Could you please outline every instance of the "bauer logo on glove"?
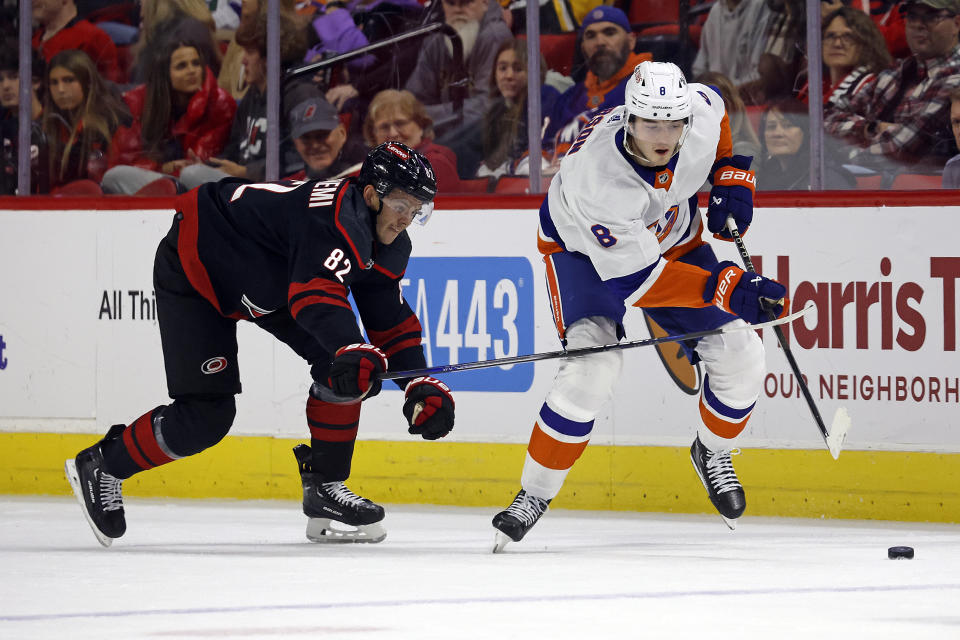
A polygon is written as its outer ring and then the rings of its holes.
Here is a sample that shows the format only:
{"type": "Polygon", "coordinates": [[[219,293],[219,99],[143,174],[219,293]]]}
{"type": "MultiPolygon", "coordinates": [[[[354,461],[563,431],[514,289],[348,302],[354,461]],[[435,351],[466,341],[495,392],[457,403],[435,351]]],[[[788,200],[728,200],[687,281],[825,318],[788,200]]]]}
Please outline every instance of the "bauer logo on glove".
{"type": "Polygon", "coordinates": [[[753,196],[756,186],[756,175],[750,168],[752,157],[736,155],[718,160],[714,165],[709,178],[713,186],[710,193],[707,212],[707,227],[714,237],[724,240],[732,240],[732,235],[726,227],[727,218],[732,216],[736,223],[738,232],[743,235],[751,223],[753,214],[753,196]]]}

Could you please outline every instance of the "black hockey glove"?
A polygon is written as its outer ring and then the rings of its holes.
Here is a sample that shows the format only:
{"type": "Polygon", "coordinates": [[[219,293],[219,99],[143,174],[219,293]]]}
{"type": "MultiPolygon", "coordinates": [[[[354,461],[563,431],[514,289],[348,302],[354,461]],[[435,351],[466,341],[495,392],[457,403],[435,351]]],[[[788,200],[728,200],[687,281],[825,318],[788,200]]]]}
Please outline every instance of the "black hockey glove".
{"type": "Polygon", "coordinates": [[[783,313],[786,305],[786,288],[778,282],[755,273],[748,273],[738,267],[731,261],[722,261],[714,267],[707,281],[703,295],[704,302],[711,302],[722,310],[735,315],[752,325],[769,320],[768,312],[772,312],[777,318],[783,313]]]}
{"type": "Polygon", "coordinates": [[[336,395],[357,399],[371,398],[381,391],[381,382],[378,375],[387,370],[387,357],[379,348],[370,344],[352,344],[338,349],[331,364],[329,372],[329,387],[336,395]]]}
{"type": "Polygon", "coordinates": [[[455,404],[449,388],[443,382],[431,377],[422,377],[414,379],[407,384],[405,392],[406,400],[403,407],[403,413],[409,424],[408,433],[413,434],[420,434],[424,440],[435,440],[445,436],[453,429],[455,404]]]}
{"type": "Polygon", "coordinates": [[[753,215],[753,197],[756,185],[756,175],[750,168],[752,157],[737,155],[718,159],[713,166],[709,176],[712,187],[709,197],[707,213],[707,228],[718,239],[730,241],[732,236],[726,226],[728,217],[733,216],[739,233],[743,235],[751,223],[753,215]]]}

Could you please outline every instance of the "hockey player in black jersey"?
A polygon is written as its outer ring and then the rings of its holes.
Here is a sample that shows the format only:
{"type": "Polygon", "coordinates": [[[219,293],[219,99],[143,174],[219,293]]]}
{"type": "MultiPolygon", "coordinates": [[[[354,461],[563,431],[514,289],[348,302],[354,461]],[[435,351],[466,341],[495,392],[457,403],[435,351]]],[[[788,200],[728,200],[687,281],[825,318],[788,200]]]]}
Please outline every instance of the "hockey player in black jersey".
{"type": "MultiPolygon", "coordinates": [[[[237,358],[236,321],[251,321],[287,344],[310,365],[313,382],[305,405],[312,446],[300,445],[294,449],[303,484],[308,539],[315,541],[380,542],[385,536],[382,507],[346,488],[362,404],[382,389],[378,375],[389,369],[404,370],[425,367],[419,321],[401,295],[400,282],[410,256],[411,242],[405,228],[414,221],[427,222],[437,188],[431,165],[420,153],[392,141],[370,151],[356,179],[325,181],[286,181],[258,184],[231,179],[205,184],[179,198],[173,226],[157,248],[154,282],[170,404],[155,407],[127,425],[113,425],[104,438],[65,463],[68,478],[98,541],[107,547],[126,530],[120,483],[134,474],[197,453],[219,442],[228,433],[235,416],[235,395],[241,391],[237,358]],[[351,294],[369,338],[363,338],[347,298],[351,294]],[[349,526],[334,528],[331,521],[349,526]]],[[[454,425],[454,402],[448,387],[434,378],[396,381],[406,391],[403,409],[409,432],[430,440],[444,437],[454,425]]]]}

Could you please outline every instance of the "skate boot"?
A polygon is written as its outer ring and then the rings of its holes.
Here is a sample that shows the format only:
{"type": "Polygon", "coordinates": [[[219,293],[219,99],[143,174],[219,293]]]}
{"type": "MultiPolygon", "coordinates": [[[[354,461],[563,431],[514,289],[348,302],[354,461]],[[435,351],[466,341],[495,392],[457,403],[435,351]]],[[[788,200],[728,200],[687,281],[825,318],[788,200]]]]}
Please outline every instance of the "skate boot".
{"type": "Polygon", "coordinates": [[[84,515],[98,541],[105,547],[109,547],[114,539],[121,537],[125,532],[126,527],[121,488],[122,481],[103,470],[103,456],[101,446],[103,442],[119,438],[126,425],[114,425],[100,442],[82,451],[73,459],[68,459],[65,463],[65,472],[77,499],[82,507],[84,515]]]}
{"type": "Polygon", "coordinates": [[[529,494],[524,490],[520,490],[509,507],[495,516],[492,523],[497,530],[493,552],[498,554],[510,541],[519,542],[546,511],[551,500],[545,500],[529,494]]]}
{"type": "Polygon", "coordinates": [[[736,521],[745,510],[745,494],[733,467],[731,459],[731,454],[739,454],[739,450],[713,452],[707,449],[697,437],[691,447],[691,458],[694,467],[705,488],[712,503],[730,529],[736,529],[736,521]]]}
{"type": "Polygon", "coordinates": [[[303,487],[303,513],[309,517],[305,536],[312,542],[325,543],[377,543],[385,539],[386,531],[383,525],[384,511],[382,507],[367,499],[355,494],[341,482],[322,482],[319,474],[312,471],[310,446],[300,444],[293,449],[300,471],[303,487]]]}

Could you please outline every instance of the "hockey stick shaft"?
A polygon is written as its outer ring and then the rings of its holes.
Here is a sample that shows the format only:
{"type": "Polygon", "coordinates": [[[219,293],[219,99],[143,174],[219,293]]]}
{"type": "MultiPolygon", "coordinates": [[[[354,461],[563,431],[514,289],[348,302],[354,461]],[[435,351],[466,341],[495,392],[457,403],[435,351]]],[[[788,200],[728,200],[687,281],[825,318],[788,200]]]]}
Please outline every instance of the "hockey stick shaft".
{"type": "MultiPolygon", "coordinates": [[[[779,325],[774,325],[773,329],[805,400],[827,446],[833,452],[829,434],[822,417],[790,347],[783,331],[779,325]]],[[[727,220],[727,227],[733,239],[744,265],[749,272],[756,273],[751,257],[745,246],[736,224],[731,215],[727,220]]],[[[774,313],[768,309],[769,317],[774,318],[774,313]]]]}
{"type": "Polygon", "coordinates": [[[737,331],[762,329],[766,327],[776,327],[800,318],[814,306],[810,306],[785,317],[754,325],[746,324],[727,325],[719,328],[684,334],[636,340],[632,341],[519,356],[513,356],[489,360],[436,366],[420,369],[400,371],[389,371],[378,376],[382,380],[408,378],[511,365],[552,359],[577,357],[590,354],[656,345],[668,342],[679,342],[737,331]]]}

